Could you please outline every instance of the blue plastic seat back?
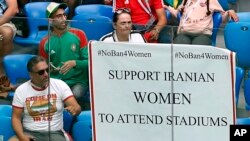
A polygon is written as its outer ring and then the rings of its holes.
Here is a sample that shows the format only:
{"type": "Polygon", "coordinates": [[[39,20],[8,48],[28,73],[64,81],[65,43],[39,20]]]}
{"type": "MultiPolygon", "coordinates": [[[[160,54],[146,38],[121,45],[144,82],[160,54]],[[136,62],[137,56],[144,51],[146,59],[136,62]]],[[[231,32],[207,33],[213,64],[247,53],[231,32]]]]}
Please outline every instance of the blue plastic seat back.
{"type": "Polygon", "coordinates": [[[246,106],[245,104],[245,109],[248,111],[250,111],[250,77],[249,73],[250,73],[248,70],[248,77],[249,78],[245,79],[244,84],[244,94],[245,102],[246,106]]]}
{"type": "Polygon", "coordinates": [[[222,7],[225,11],[229,10],[228,0],[218,0],[218,1],[222,7]]]}
{"type": "Polygon", "coordinates": [[[237,120],[236,124],[239,125],[250,125],[250,118],[237,118],[237,120]]]}
{"type": "MultiPolygon", "coordinates": [[[[239,17],[239,22],[250,22],[250,12],[237,12],[237,16],[239,17]]],[[[233,21],[230,17],[229,22],[233,22],[233,21]]]]}
{"type": "Polygon", "coordinates": [[[0,135],[3,135],[4,137],[4,141],[8,141],[8,139],[14,135],[15,135],[14,131],[12,127],[11,117],[4,116],[0,116],[0,135]]]}
{"type": "MultiPolygon", "coordinates": [[[[211,39],[212,41],[212,46],[216,46],[216,40],[218,31],[222,22],[222,16],[220,12],[214,12],[213,15],[213,27],[211,39]]],[[[180,21],[181,16],[180,11],[177,16],[177,20],[180,21]]]]}
{"type": "Polygon", "coordinates": [[[63,126],[65,131],[69,133],[70,133],[73,125],[74,118],[73,117],[68,111],[64,110],[63,113],[63,126]]]}
{"type": "Polygon", "coordinates": [[[11,54],[6,56],[5,56],[3,60],[4,68],[7,76],[12,84],[15,85],[23,82],[29,79],[30,78],[29,75],[27,68],[27,64],[29,59],[35,55],[29,54],[11,54]]]}
{"type": "Polygon", "coordinates": [[[10,105],[0,105],[0,116],[4,116],[11,117],[12,115],[12,106],[10,105]]]}
{"type": "Polygon", "coordinates": [[[250,67],[250,54],[249,56],[250,48],[250,23],[244,22],[229,22],[231,23],[227,23],[224,30],[224,37],[226,48],[232,51],[236,52],[236,60],[237,66],[239,66],[243,68],[247,68],[250,67]]]}
{"type": "Polygon", "coordinates": [[[75,28],[81,29],[82,30],[86,33],[88,40],[98,40],[104,35],[108,33],[113,31],[113,28],[111,19],[107,17],[96,15],[75,15],[72,19],[71,26],[75,28]]]}
{"type": "Polygon", "coordinates": [[[250,12],[238,12],[237,14],[239,18],[239,22],[250,22],[250,12]]]}
{"type": "Polygon", "coordinates": [[[113,13],[112,9],[113,10],[112,6],[100,4],[88,4],[86,5],[80,5],[75,8],[75,15],[83,14],[88,15],[96,15],[109,17],[111,20],[113,17],[113,13]]]}
{"type": "Polygon", "coordinates": [[[91,111],[89,110],[87,111],[82,111],[77,117],[77,121],[91,121],[91,111]]]}
{"type": "Polygon", "coordinates": [[[216,40],[218,31],[220,28],[220,26],[222,22],[222,16],[220,12],[214,12],[213,17],[213,27],[211,39],[212,39],[212,46],[216,46],[216,40]]]}
{"type": "Polygon", "coordinates": [[[21,37],[17,36],[14,38],[14,42],[18,44],[25,45],[38,45],[40,41],[44,36],[48,34],[48,20],[46,16],[46,11],[47,5],[51,2],[33,2],[25,4],[24,9],[25,12],[27,16],[27,23],[29,31],[28,37],[26,38],[21,37]]]}
{"type": "Polygon", "coordinates": [[[235,86],[236,84],[235,88],[236,88],[235,92],[236,102],[236,107],[238,105],[238,101],[239,97],[241,84],[244,76],[244,71],[245,73],[244,69],[240,68],[241,67],[236,67],[236,81],[235,86]]]}
{"type": "Polygon", "coordinates": [[[74,123],[72,132],[72,136],[74,140],[75,141],[91,141],[92,139],[92,126],[91,121],[79,121],[75,123],[74,123]]]}

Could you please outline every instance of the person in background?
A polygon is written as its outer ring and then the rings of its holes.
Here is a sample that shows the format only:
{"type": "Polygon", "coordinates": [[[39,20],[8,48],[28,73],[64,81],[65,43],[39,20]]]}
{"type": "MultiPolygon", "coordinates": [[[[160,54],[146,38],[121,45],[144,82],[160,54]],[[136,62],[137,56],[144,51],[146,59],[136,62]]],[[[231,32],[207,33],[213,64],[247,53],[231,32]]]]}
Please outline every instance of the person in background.
{"type": "Polygon", "coordinates": [[[82,110],[86,110],[90,108],[89,94],[88,71],[88,49],[87,47],[88,41],[84,31],[78,29],[72,28],[67,27],[68,24],[64,9],[68,6],[64,3],[58,4],[60,3],[51,2],[47,8],[47,16],[51,25],[51,30],[48,36],[44,37],[40,42],[39,47],[39,54],[48,60],[51,68],[50,77],[60,79],[67,83],[71,89],[77,101],[81,105],[82,110]]]}
{"type": "Polygon", "coordinates": [[[9,91],[13,91],[15,89],[14,86],[11,85],[9,80],[5,74],[4,68],[3,65],[3,59],[5,55],[10,54],[13,48],[14,48],[13,39],[16,34],[16,30],[17,32],[15,25],[10,22],[10,21],[18,12],[18,7],[17,0],[1,0],[0,3],[1,8],[0,9],[0,95],[1,97],[5,97],[7,96],[9,91]]]}
{"type": "Polygon", "coordinates": [[[113,0],[104,0],[104,4],[107,5],[113,5],[113,0]]]}
{"type": "Polygon", "coordinates": [[[167,24],[167,20],[165,12],[164,5],[162,0],[113,0],[113,8],[115,9],[126,8],[130,9],[133,25],[135,29],[143,33],[146,40],[150,43],[157,43],[155,42],[164,43],[170,43],[171,41],[171,29],[166,26],[167,24]]]}
{"type": "Polygon", "coordinates": [[[176,9],[172,7],[168,6],[166,8],[171,12],[172,16],[173,14],[176,18],[179,11],[182,14],[177,32],[177,35],[174,40],[174,43],[179,44],[190,44],[207,45],[211,45],[212,43],[211,38],[213,26],[213,13],[216,12],[221,12],[222,15],[224,20],[222,21],[226,21],[227,18],[230,17],[235,21],[237,22],[239,19],[237,15],[234,10],[232,10],[224,11],[223,9],[217,0],[183,0],[182,4],[176,9]]]}
{"type": "Polygon", "coordinates": [[[129,9],[117,9],[114,14],[113,17],[113,25],[114,31],[105,35],[100,39],[101,41],[110,42],[128,42],[141,43],[145,43],[146,41],[140,32],[133,31],[132,28],[132,22],[130,13],[129,9]]]}
{"type": "Polygon", "coordinates": [[[48,73],[49,67],[46,61],[43,57],[38,56],[34,56],[28,61],[27,68],[30,76],[30,80],[20,85],[16,90],[13,100],[12,125],[16,135],[12,137],[9,141],[30,141],[31,139],[37,141],[65,141],[69,138],[63,129],[63,113],[64,109],[67,110],[74,116],[80,115],[81,110],[80,106],[75,99],[72,92],[65,82],[61,80],[50,78],[48,73]],[[64,108],[64,104],[66,107],[64,108]]]}

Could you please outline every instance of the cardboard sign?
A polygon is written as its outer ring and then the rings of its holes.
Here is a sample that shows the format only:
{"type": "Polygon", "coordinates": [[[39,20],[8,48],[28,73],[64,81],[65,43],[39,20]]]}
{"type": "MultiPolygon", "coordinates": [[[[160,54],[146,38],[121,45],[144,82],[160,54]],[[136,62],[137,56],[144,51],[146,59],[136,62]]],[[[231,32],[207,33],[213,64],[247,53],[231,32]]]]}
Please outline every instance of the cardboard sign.
{"type": "Polygon", "coordinates": [[[229,130],[230,124],[234,124],[236,116],[234,95],[235,77],[235,54],[227,50],[208,46],[201,46],[161,44],[141,44],[119,43],[107,43],[96,41],[89,43],[89,68],[91,92],[92,112],[93,141],[188,141],[225,141],[229,140],[229,130]]]}

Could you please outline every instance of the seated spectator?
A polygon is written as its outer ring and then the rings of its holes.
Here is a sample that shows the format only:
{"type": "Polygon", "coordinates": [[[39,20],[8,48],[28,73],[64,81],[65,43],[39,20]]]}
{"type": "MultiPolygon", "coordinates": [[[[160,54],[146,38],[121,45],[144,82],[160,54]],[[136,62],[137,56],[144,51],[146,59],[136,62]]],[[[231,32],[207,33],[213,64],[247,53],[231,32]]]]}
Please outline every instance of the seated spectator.
{"type": "Polygon", "coordinates": [[[28,81],[19,86],[16,90],[13,101],[12,124],[14,130],[17,135],[13,137],[8,141],[31,141],[32,138],[35,141],[65,141],[68,137],[63,129],[63,115],[64,105],[66,105],[65,109],[69,111],[73,116],[80,115],[81,109],[79,105],[76,101],[70,89],[65,82],[57,79],[49,78],[48,71],[49,67],[45,59],[39,56],[33,56],[28,62],[27,67],[31,80],[28,81]]]}
{"type": "Polygon", "coordinates": [[[68,6],[62,3],[62,4],[51,2],[47,8],[47,16],[52,26],[49,35],[43,38],[40,43],[39,48],[39,54],[45,58],[50,61],[50,65],[53,69],[50,73],[50,77],[60,79],[66,82],[71,89],[77,101],[81,105],[82,110],[86,110],[90,108],[89,98],[88,75],[88,55],[87,42],[88,44],[87,38],[85,34],[82,30],[67,27],[67,18],[64,9],[68,6]]]}
{"type": "Polygon", "coordinates": [[[162,0],[150,0],[145,1],[133,0],[113,0],[113,5],[114,9],[126,8],[130,9],[133,25],[134,26],[136,30],[141,31],[144,35],[144,36],[148,43],[153,43],[157,42],[162,43],[170,43],[171,41],[170,34],[171,36],[171,29],[166,26],[167,25],[167,21],[164,6],[162,0]]]}
{"type": "Polygon", "coordinates": [[[16,26],[9,21],[18,13],[18,5],[16,0],[1,0],[0,5],[1,5],[0,12],[1,17],[0,18],[0,97],[6,97],[8,94],[8,92],[13,90],[14,88],[10,83],[9,79],[6,77],[2,62],[5,55],[10,54],[14,46],[13,41],[13,39],[16,33],[16,26]]]}
{"type": "Polygon", "coordinates": [[[113,25],[114,31],[105,35],[100,39],[101,41],[110,42],[132,42],[141,43],[145,43],[146,41],[142,35],[138,32],[132,30],[132,22],[130,13],[129,9],[117,9],[114,14],[113,17],[113,25]]]}
{"type": "Polygon", "coordinates": [[[221,12],[222,15],[224,20],[229,16],[235,21],[239,20],[237,15],[234,10],[232,10],[224,11],[223,9],[217,0],[200,0],[196,1],[192,0],[183,0],[182,4],[177,8],[179,9],[174,9],[173,7],[167,6],[168,10],[172,13],[171,14],[177,17],[178,12],[181,12],[181,17],[179,25],[177,32],[177,35],[174,40],[174,43],[179,44],[190,44],[207,45],[211,45],[212,43],[211,38],[213,26],[213,16],[212,16],[214,12],[221,12]]]}

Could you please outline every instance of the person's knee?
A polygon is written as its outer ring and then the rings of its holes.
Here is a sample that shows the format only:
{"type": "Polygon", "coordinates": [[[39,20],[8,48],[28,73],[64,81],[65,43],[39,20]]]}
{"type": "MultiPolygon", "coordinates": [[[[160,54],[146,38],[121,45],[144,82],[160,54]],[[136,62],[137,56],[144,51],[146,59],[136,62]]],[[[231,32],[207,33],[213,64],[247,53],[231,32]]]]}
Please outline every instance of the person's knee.
{"type": "Polygon", "coordinates": [[[13,30],[9,27],[5,26],[7,27],[1,27],[0,29],[0,33],[2,36],[4,41],[8,42],[12,42],[13,34],[14,34],[13,30]]]}
{"type": "Polygon", "coordinates": [[[179,35],[177,35],[174,40],[174,43],[177,44],[191,44],[191,40],[188,36],[181,34],[179,35]]]}
{"type": "Polygon", "coordinates": [[[19,141],[19,140],[16,136],[12,136],[12,137],[7,140],[9,141],[19,141]]]}
{"type": "Polygon", "coordinates": [[[211,37],[208,35],[200,35],[196,37],[195,37],[192,42],[192,44],[199,45],[212,45],[211,37]]]}

